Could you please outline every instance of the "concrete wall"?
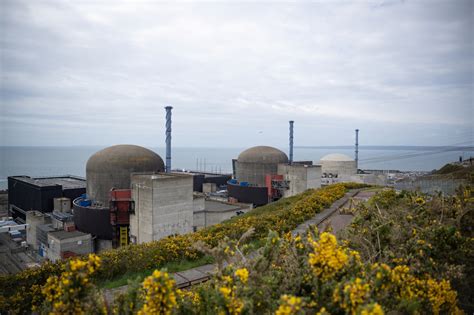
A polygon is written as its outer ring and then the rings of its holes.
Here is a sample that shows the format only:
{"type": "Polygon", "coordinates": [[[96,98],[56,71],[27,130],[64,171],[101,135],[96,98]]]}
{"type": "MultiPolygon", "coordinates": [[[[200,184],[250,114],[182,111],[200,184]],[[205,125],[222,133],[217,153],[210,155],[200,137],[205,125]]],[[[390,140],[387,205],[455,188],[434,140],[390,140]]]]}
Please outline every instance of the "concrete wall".
{"type": "Polygon", "coordinates": [[[132,197],[135,202],[135,214],[130,215],[130,231],[131,239],[138,243],[143,243],[161,239],[167,236],[175,234],[182,234],[192,232],[193,222],[193,179],[191,175],[183,174],[170,174],[161,173],[157,174],[132,175],[132,197]]]}
{"type": "Polygon", "coordinates": [[[220,223],[233,217],[236,216],[239,211],[246,213],[252,209],[252,205],[246,205],[240,204],[236,205],[214,201],[206,200],[205,204],[207,205],[204,210],[199,210],[194,212],[193,224],[196,231],[197,230],[220,223]]]}
{"type": "Polygon", "coordinates": [[[338,177],[343,176],[348,176],[357,174],[356,162],[354,161],[333,161],[327,160],[329,161],[321,161],[322,170],[321,170],[324,175],[324,173],[328,174],[330,173],[334,175],[337,173],[338,177]]]}
{"type": "Polygon", "coordinates": [[[203,183],[202,188],[203,193],[208,193],[215,192],[217,189],[217,185],[214,183],[203,183]]]}
{"type": "Polygon", "coordinates": [[[289,181],[289,189],[283,192],[283,197],[288,197],[296,195],[303,192],[308,189],[319,188],[321,187],[321,165],[307,165],[295,164],[291,165],[285,164],[278,164],[278,174],[283,176],[285,180],[289,181]]]}
{"type": "Polygon", "coordinates": [[[26,224],[28,224],[26,231],[26,237],[28,245],[32,246],[35,250],[38,250],[39,246],[37,239],[37,226],[40,225],[45,224],[45,217],[43,213],[38,211],[30,211],[26,212],[26,224]]]}
{"type": "MultiPolygon", "coordinates": [[[[49,246],[47,254],[49,259],[53,261],[53,262],[62,259],[61,254],[66,251],[72,252],[78,255],[88,254],[93,252],[93,248],[92,239],[90,234],[80,233],[81,234],[74,237],[62,239],[56,237],[54,232],[50,232],[52,233],[48,233],[48,244],[49,246]]],[[[64,231],[58,231],[62,233],[64,231]]],[[[71,232],[77,234],[79,233],[71,232]]]]}
{"type": "Polygon", "coordinates": [[[241,182],[247,182],[261,187],[265,187],[265,176],[268,174],[274,175],[277,174],[278,168],[278,163],[250,163],[235,161],[236,175],[236,179],[241,182]]]}
{"type": "Polygon", "coordinates": [[[68,198],[63,197],[61,198],[54,198],[53,202],[54,208],[54,210],[57,210],[61,212],[70,212],[71,210],[71,200],[68,198]]]}
{"type": "Polygon", "coordinates": [[[440,192],[450,195],[454,194],[461,184],[465,186],[469,184],[468,180],[462,179],[452,179],[446,178],[440,179],[427,177],[411,180],[399,181],[395,183],[395,188],[399,190],[420,191],[424,193],[430,194],[434,194],[440,192]]]}

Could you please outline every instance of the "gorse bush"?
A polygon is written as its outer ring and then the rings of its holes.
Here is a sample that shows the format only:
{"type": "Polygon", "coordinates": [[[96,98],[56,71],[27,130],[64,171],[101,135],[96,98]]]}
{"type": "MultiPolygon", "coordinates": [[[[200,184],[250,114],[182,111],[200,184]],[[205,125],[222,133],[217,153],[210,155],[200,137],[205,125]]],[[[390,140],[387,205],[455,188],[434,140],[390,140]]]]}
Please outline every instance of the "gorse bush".
{"type": "Polygon", "coordinates": [[[347,241],[348,246],[360,252],[362,259],[371,263],[383,263],[392,267],[401,263],[408,265],[417,274],[428,274],[432,277],[439,280],[444,279],[449,280],[452,285],[459,293],[460,305],[470,313],[474,311],[474,296],[472,288],[474,284],[474,240],[470,230],[462,231],[463,222],[473,215],[474,207],[471,188],[463,188],[454,196],[429,196],[411,192],[396,193],[392,190],[386,190],[376,195],[366,204],[360,205],[356,210],[355,217],[350,226],[340,236],[347,241]]]}
{"type": "Polygon", "coordinates": [[[268,228],[265,235],[256,225],[248,224],[251,228],[237,236],[235,230],[247,220],[255,220],[251,215],[235,218],[217,227],[222,236],[220,241],[196,238],[195,246],[184,249],[169,246],[173,250],[181,250],[199,255],[212,255],[217,264],[217,273],[207,282],[188,290],[177,289],[171,276],[164,270],[157,270],[141,283],[137,280],[129,285],[128,292],[120,295],[108,306],[98,293],[92,279],[103,266],[103,259],[95,255],[63,263],[61,273],[50,275],[44,283],[35,285],[36,296],[33,309],[42,313],[182,314],[453,314],[462,313],[459,305],[469,311],[469,304],[462,304],[472,293],[462,285],[471,286],[473,238],[459,230],[460,220],[471,209],[472,196],[463,192],[457,197],[429,197],[413,193],[396,193],[390,190],[383,191],[366,203],[356,208],[354,221],[346,232],[342,233],[342,243],[331,233],[311,230],[305,235],[291,236],[291,227],[324,208],[344,194],[344,186],[339,185],[306,194],[293,204],[288,203],[280,209],[271,204],[271,212],[259,209],[258,216],[266,226],[267,217],[278,217],[275,231],[268,228]],[[244,255],[247,243],[263,239],[263,246],[251,255],[244,255]],[[301,216],[300,220],[293,218],[285,219],[288,213],[301,216]],[[227,224],[234,229],[227,234],[222,226],[227,224]]]}
{"type": "MultiPolygon", "coordinates": [[[[98,255],[102,263],[90,277],[91,282],[113,278],[124,273],[159,268],[167,262],[185,260],[196,260],[204,255],[194,248],[193,243],[202,242],[214,248],[223,238],[237,239],[251,227],[255,229],[253,240],[264,239],[270,229],[283,233],[289,231],[330,205],[335,201],[343,196],[348,189],[363,187],[365,185],[351,184],[338,184],[315,190],[310,190],[298,196],[283,199],[277,202],[256,209],[246,214],[197,232],[184,235],[178,235],[145,244],[127,246],[103,252],[98,255]]],[[[47,263],[38,268],[29,269],[15,275],[0,277],[0,313],[28,313],[33,305],[41,304],[40,295],[40,288],[50,276],[59,276],[65,269],[67,265],[67,260],[55,263],[47,263]]]]}
{"type": "MultiPolygon", "coordinates": [[[[338,243],[335,236],[327,232],[319,234],[316,230],[310,232],[305,236],[292,237],[289,232],[281,237],[275,232],[269,232],[265,245],[260,254],[250,260],[237,254],[242,242],[229,241],[219,246],[222,252],[216,254],[225,256],[227,261],[232,262],[218,270],[216,275],[210,281],[187,291],[176,289],[173,281],[165,271],[156,271],[137,288],[138,294],[130,292],[118,299],[136,307],[127,309],[111,307],[115,310],[121,310],[118,314],[310,314],[381,314],[393,312],[398,313],[421,314],[461,313],[457,305],[457,293],[453,290],[449,281],[435,279],[428,274],[421,274],[404,264],[392,266],[379,263],[364,263],[358,253],[338,243]],[[230,248],[226,254],[224,248],[230,248]]],[[[77,297],[83,299],[88,302],[89,296],[77,297]]]]}

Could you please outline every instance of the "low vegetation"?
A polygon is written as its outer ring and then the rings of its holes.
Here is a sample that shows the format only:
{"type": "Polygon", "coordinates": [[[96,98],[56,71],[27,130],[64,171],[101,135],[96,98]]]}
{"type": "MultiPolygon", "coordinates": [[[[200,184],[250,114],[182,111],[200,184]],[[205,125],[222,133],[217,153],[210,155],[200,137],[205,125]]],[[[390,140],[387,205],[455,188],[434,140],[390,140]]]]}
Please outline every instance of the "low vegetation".
{"type": "MultiPolygon", "coordinates": [[[[292,236],[290,232],[295,226],[341,197],[348,187],[343,185],[336,185],[319,190],[308,192],[289,202],[284,200],[245,216],[236,218],[212,228],[218,240],[204,237],[209,231],[187,235],[195,240],[192,246],[182,249],[201,257],[212,256],[218,272],[210,281],[187,290],[178,290],[168,270],[158,268],[142,280],[129,281],[128,291],[119,295],[113,303],[107,303],[103,298],[97,285],[101,270],[107,267],[104,255],[92,255],[63,263],[61,273],[50,274],[42,284],[34,284],[37,294],[29,305],[35,312],[53,314],[76,313],[115,314],[380,314],[461,314],[463,309],[469,313],[473,311],[472,300],[474,241],[471,229],[462,229],[462,223],[473,210],[474,200],[471,189],[460,189],[456,196],[429,196],[413,193],[384,190],[364,204],[355,207],[353,223],[336,238],[332,233],[311,230],[305,235],[292,236]],[[264,245],[251,257],[242,254],[250,243],[264,245]]],[[[180,239],[186,236],[175,236],[166,240],[180,239]]],[[[9,309],[14,314],[18,309],[9,309]]]]}
{"type": "MultiPolygon", "coordinates": [[[[196,261],[205,255],[191,246],[199,241],[213,248],[225,238],[236,240],[252,226],[255,230],[251,240],[255,242],[265,237],[271,228],[279,233],[285,233],[330,205],[336,200],[342,197],[348,189],[362,187],[361,185],[351,184],[338,184],[317,190],[310,190],[298,196],[287,198],[237,217],[230,220],[190,234],[173,236],[157,241],[145,244],[128,246],[104,252],[99,255],[102,263],[91,277],[90,282],[97,283],[119,278],[126,274],[131,274],[160,268],[171,262],[183,262],[196,261]]],[[[45,263],[41,267],[30,269],[15,275],[0,277],[0,312],[23,313],[30,312],[32,305],[39,304],[42,295],[41,288],[50,276],[59,276],[67,270],[68,261],[54,263],[45,263]]]]}

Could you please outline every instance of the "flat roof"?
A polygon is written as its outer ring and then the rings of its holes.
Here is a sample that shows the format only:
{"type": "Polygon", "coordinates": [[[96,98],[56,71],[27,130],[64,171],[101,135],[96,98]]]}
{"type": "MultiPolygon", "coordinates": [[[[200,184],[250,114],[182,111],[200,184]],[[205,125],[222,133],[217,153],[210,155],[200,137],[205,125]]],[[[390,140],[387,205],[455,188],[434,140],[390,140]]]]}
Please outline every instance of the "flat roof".
{"type": "Polygon", "coordinates": [[[237,210],[241,209],[241,207],[236,205],[232,205],[216,201],[210,200],[205,200],[205,211],[216,212],[224,212],[237,210]]]}
{"type": "Polygon", "coordinates": [[[48,234],[55,238],[59,240],[61,240],[78,237],[80,236],[84,236],[91,235],[77,230],[68,232],[69,231],[60,230],[59,231],[49,232],[48,234]]]}
{"type": "Polygon", "coordinates": [[[52,224],[48,223],[50,224],[42,224],[37,226],[37,230],[38,229],[42,231],[47,233],[50,232],[55,231],[55,230],[52,226],[52,224]]]}
{"type": "Polygon", "coordinates": [[[37,177],[33,178],[28,176],[11,176],[8,178],[12,178],[18,181],[24,182],[38,187],[48,187],[60,185],[64,189],[69,189],[86,188],[86,180],[81,177],[69,175],[63,175],[65,176],[43,177],[37,177]]]}

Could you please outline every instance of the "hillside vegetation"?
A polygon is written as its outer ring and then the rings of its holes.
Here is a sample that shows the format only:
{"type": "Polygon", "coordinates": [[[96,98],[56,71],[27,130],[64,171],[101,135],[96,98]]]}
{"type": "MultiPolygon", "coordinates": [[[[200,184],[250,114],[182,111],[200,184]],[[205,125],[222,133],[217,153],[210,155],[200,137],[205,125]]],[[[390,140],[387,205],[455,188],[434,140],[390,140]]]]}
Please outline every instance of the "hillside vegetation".
{"type": "MultiPolygon", "coordinates": [[[[166,270],[158,269],[145,279],[130,282],[127,293],[120,294],[112,305],[106,303],[95,283],[102,276],[108,257],[92,255],[62,264],[62,272],[50,275],[44,283],[38,286],[35,297],[29,305],[36,312],[53,314],[76,313],[113,314],[383,314],[461,314],[463,309],[469,313],[473,311],[472,299],[474,242],[471,228],[463,228],[463,222],[472,215],[474,199],[470,189],[460,190],[458,195],[446,197],[385,190],[374,196],[370,201],[355,208],[353,223],[337,237],[329,233],[311,230],[305,235],[292,236],[289,231],[342,196],[350,186],[333,185],[261,208],[249,215],[234,218],[212,229],[216,239],[207,234],[192,233],[186,236],[171,237],[167,240],[193,237],[195,245],[185,250],[198,256],[212,255],[218,267],[218,272],[210,281],[187,290],[177,290],[174,281],[166,270]],[[263,241],[263,247],[249,257],[242,254],[256,240],[263,241]]],[[[19,311],[9,308],[12,313],[19,311]]]]}
{"type": "MultiPolygon", "coordinates": [[[[95,269],[89,281],[95,283],[109,279],[113,279],[126,273],[131,273],[163,267],[168,263],[174,261],[194,261],[201,258],[205,255],[192,246],[199,241],[211,247],[215,247],[225,239],[237,239],[251,227],[255,229],[252,240],[264,239],[270,229],[282,233],[286,233],[325,208],[329,206],[336,200],[342,197],[348,189],[362,187],[356,184],[338,184],[317,190],[310,190],[297,196],[286,198],[274,203],[256,209],[246,214],[194,233],[169,237],[158,241],[139,245],[132,245],[104,252],[99,255],[101,263],[95,269]]],[[[50,277],[59,276],[68,270],[70,264],[66,261],[55,263],[45,263],[41,267],[27,270],[15,275],[0,277],[0,312],[26,313],[31,310],[32,305],[41,304],[44,299],[42,288],[50,277]]]]}

